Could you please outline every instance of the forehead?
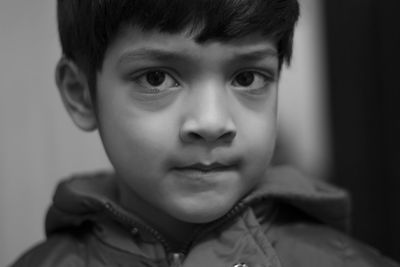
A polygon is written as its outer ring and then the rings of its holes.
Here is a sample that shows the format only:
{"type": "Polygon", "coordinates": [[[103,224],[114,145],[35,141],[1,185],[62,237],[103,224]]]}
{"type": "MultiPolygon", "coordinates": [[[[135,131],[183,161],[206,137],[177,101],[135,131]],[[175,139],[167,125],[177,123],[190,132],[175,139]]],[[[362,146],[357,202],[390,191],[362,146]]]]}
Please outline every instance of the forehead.
{"type": "Polygon", "coordinates": [[[278,54],[275,42],[271,39],[264,36],[260,33],[254,33],[246,36],[225,41],[210,40],[206,42],[199,43],[193,38],[193,34],[185,32],[171,34],[157,31],[158,30],[144,31],[135,27],[129,27],[119,32],[117,36],[106,51],[105,57],[105,61],[109,60],[114,61],[119,64],[127,62],[149,58],[156,60],[192,60],[196,61],[207,60],[241,60],[254,61],[267,59],[270,61],[278,61],[278,54]]]}

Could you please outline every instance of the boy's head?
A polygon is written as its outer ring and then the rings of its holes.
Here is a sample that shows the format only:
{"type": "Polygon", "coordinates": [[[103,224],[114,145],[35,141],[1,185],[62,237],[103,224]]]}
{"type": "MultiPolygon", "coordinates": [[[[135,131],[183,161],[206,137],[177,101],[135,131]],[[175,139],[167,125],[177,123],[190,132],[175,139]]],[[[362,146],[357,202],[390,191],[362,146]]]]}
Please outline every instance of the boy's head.
{"type": "Polygon", "coordinates": [[[75,123],[84,131],[98,128],[106,151],[116,171],[121,191],[121,203],[160,227],[177,222],[204,223],[221,217],[241,198],[257,185],[266,170],[272,155],[276,133],[277,86],[282,63],[290,60],[293,32],[299,11],[297,0],[165,0],[141,0],[137,1],[119,0],[58,0],[59,29],[64,56],[57,66],[56,79],[65,105],[75,123]]]}
{"type": "Polygon", "coordinates": [[[121,0],[117,1],[109,0],[82,1],[78,0],[58,0],[57,8],[59,32],[63,54],[69,59],[73,60],[87,76],[92,96],[95,96],[96,74],[102,67],[104,56],[107,49],[121,30],[129,26],[133,25],[145,30],[159,30],[166,33],[180,33],[184,31],[191,33],[196,42],[201,43],[212,40],[227,41],[257,32],[274,39],[278,53],[280,66],[291,59],[294,25],[297,20],[299,12],[297,0],[159,0],[121,0]]]}

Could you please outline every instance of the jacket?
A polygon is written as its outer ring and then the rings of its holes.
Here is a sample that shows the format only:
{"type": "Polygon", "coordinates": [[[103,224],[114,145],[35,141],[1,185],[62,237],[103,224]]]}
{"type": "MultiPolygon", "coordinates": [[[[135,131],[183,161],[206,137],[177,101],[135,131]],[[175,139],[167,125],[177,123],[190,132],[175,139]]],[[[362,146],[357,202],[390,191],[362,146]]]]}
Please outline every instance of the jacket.
{"type": "Polygon", "coordinates": [[[349,198],[346,192],[322,182],[307,179],[292,169],[280,167],[271,169],[266,175],[262,184],[244,198],[223,217],[213,222],[202,225],[196,234],[179,247],[174,247],[158,232],[139,218],[123,209],[118,203],[118,190],[112,173],[102,172],[91,174],[77,175],[62,182],[58,186],[51,206],[46,217],[46,231],[47,239],[27,252],[11,266],[22,267],[30,266],[41,267],[93,266],[148,267],[186,266],[191,267],[204,266],[227,267],[370,267],[399,267],[399,265],[386,258],[373,249],[349,237],[345,232],[349,224],[349,198]]]}

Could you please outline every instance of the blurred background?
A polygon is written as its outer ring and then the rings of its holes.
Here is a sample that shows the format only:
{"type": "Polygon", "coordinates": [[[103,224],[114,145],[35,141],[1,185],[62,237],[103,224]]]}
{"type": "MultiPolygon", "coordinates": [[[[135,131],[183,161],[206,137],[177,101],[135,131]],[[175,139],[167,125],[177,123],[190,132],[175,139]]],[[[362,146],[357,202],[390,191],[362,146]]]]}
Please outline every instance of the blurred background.
{"type": "MultiPolygon", "coordinates": [[[[353,199],[353,219],[352,232],[355,237],[374,246],[389,256],[400,261],[400,177],[400,140],[399,70],[400,59],[399,0],[378,1],[374,0],[300,0],[302,15],[296,32],[293,62],[289,69],[284,69],[280,89],[280,133],[275,162],[293,164],[305,173],[318,179],[324,179],[343,187],[351,192],[353,199]]],[[[0,266],[6,266],[24,251],[44,238],[43,219],[58,180],[73,173],[108,168],[109,164],[96,133],[82,133],[74,126],[64,110],[54,83],[54,67],[60,54],[56,24],[54,0],[29,1],[23,0],[1,0],[0,5],[0,266]]]]}
{"type": "Polygon", "coordinates": [[[377,1],[373,0],[340,0],[326,1],[323,9],[326,38],[327,64],[327,94],[329,114],[332,155],[332,167],[329,176],[333,182],[349,190],[353,198],[353,235],[373,245],[400,262],[400,95],[400,26],[400,1],[396,0],[377,1]]]}

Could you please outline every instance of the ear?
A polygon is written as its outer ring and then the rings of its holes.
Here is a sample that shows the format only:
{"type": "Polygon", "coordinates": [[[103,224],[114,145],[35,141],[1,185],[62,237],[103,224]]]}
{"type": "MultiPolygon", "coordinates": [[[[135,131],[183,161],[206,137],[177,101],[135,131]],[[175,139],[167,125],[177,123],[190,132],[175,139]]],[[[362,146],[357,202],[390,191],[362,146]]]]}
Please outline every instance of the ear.
{"type": "Polygon", "coordinates": [[[75,124],[81,129],[85,131],[94,131],[97,127],[97,123],[95,109],[91,99],[88,81],[86,76],[73,61],[67,59],[62,57],[57,64],[55,76],[57,85],[65,107],[75,124]]]}

